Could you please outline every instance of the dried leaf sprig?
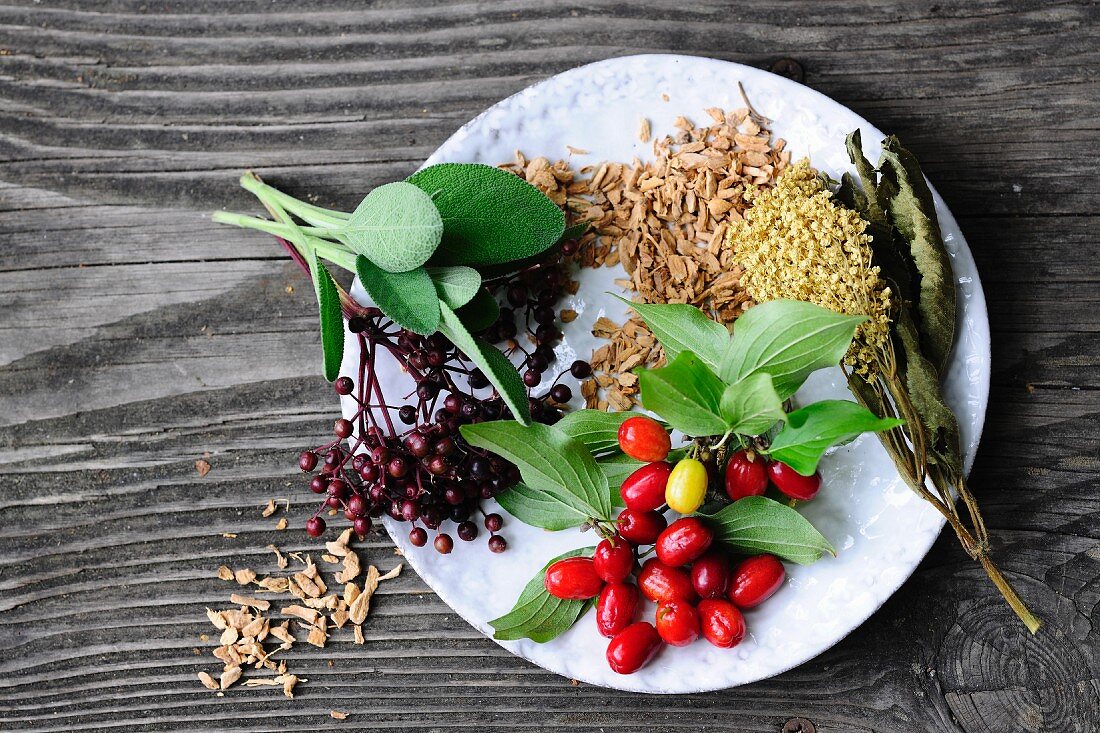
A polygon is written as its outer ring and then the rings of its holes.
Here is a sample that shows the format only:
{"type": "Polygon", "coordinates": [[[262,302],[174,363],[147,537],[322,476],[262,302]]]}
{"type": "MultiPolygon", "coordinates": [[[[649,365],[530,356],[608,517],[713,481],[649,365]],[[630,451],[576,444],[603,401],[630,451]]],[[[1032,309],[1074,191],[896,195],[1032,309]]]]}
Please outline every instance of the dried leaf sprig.
{"type": "Polygon", "coordinates": [[[988,532],[975,498],[966,483],[958,422],[941,393],[940,381],[954,341],[955,295],[949,255],[943,243],[932,196],[915,157],[892,136],[883,141],[883,155],[877,169],[864,158],[858,131],[847,137],[847,148],[859,179],[846,173],[836,194],[805,162],[788,169],[772,190],[749,193],[755,202],[743,221],[732,224],[727,241],[744,272],[741,280],[749,296],[757,302],[781,298],[803,299],[843,313],[868,315],[843,363],[849,384],[858,401],[880,417],[904,419],[904,424],[877,434],[906,483],[946,518],[969,556],[979,561],[1006,601],[1033,634],[1041,624],[992,560],[988,532]]]}

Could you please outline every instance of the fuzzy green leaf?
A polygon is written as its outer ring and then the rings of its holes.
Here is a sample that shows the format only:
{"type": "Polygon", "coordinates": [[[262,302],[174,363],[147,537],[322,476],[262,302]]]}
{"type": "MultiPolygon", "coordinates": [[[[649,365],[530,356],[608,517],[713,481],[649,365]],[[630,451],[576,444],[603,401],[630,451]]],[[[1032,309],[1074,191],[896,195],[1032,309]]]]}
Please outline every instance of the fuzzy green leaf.
{"type": "Polygon", "coordinates": [[[499,318],[500,310],[498,302],[486,289],[481,288],[467,304],[454,311],[470,333],[477,333],[491,326],[499,318]]]}
{"type": "Polygon", "coordinates": [[[945,368],[954,342],[956,297],[950,257],[943,242],[933,197],[915,156],[903,147],[896,137],[890,136],[883,143],[883,154],[880,163],[881,179],[879,190],[894,226],[907,246],[919,277],[916,324],[924,353],[940,374],[945,368]]]}
{"type": "Polygon", "coordinates": [[[509,613],[489,622],[495,631],[494,638],[501,640],[513,640],[529,638],[539,643],[548,642],[570,628],[591,606],[590,601],[557,599],[545,590],[545,574],[550,565],[560,560],[577,556],[592,557],[595,547],[587,547],[567,552],[550,560],[527,584],[509,613]]]}
{"type": "Polygon", "coordinates": [[[720,404],[725,385],[696,355],[689,351],[683,351],[667,366],[662,368],[638,370],[638,374],[642,403],[646,408],[664,419],[674,428],[692,436],[720,435],[726,432],[728,425],[721,415],[720,404]]]}
{"type": "Polygon", "coordinates": [[[437,301],[441,313],[440,332],[447,336],[470,361],[480,368],[492,385],[496,388],[502,399],[520,425],[526,425],[531,422],[526,389],[517,371],[507,357],[492,345],[480,338],[473,336],[450,307],[443,303],[437,301]]]}
{"type": "Polygon", "coordinates": [[[620,297],[616,296],[636,311],[663,346],[668,362],[672,362],[681,352],[688,351],[693,353],[705,364],[717,372],[723,355],[730,340],[729,333],[725,327],[708,317],[697,307],[687,304],[651,304],[635,303],[620,297]]]}
{"type": "Polygon", "coordinates": [[[585,516],[608,521],[611,507],[608,483],[592,456],[581,443],[553,427],[537,423],[524,427],[513,421],[493,421],[461,426],[461,434],[470,444],[497,454],[516,464],[525,484],[543,492],[585,516]]]}
{"type": "Polygon", "coordinates": [[[450,267],[434,267],[428,268],[428,273],[435,285],[439,298],[455,311],[470,302],[481,288],[482,280],[480,274],[474,269],[463,266],[454,266],[450,267]]]}
{"type": "Polygon", "coordinates": [[[886,430],[904,424],[902,420],[890,418],[880,418],[861,405],[847,400],[826,400],[813,403],[789,414],[787,423],[772,442],[768,452],[773,458],[786,464],[802,475],[809,476],[815,472],[820,458],[829,447],[851,440],[865,432],[886,430]]]}
{"type": "Polygon", "coordinates": [[[758,436],[764,434],[778,422],[787,419],[783,407],[783,401],[775,390],[771,376],[763,372],[756,372],[725,388],[720,401],[721,414],[733,432],[740,435],[758,436]]]}
{"type": "Polygon", "coordinates": [[[495,497],[504,510],[526,524],[552,531],[557,531],[578,527],[588,519],[587,515],[563,503],[547,492],[520,483],[499,494],[495,497]]]}
{"type": "Polygon", "coordinates": [[[406,179],[431,197],[442,218],[443,237],[434,262],[438,264],[461,264],[475,266],[500,264],[541,254],[557,242],[566,228],[563,211],[538,189],[512,173],[488,165],[445,163],[424,168],[406,179]]]}
{"type": "Polygon", "coordinates": [[[389,272],[381,268],[365,256],[359,255],[356,261],[357,274],[361,283],[369,296],[387,316],[403,327],[422,335],[431,335],[438,330],[440,322],[440,308],[435,286],[424,268],[401,272],[389,272]]]}
{"type": "Polygon", "coordinates": [[[426,263],[440,244],[444,226],[439,212],[428,195],[418,188],[405,182],[394,182],[374,188],[362,201],[342,228],[332,230],[355,252],[366,256],[383,270],[393,273],[413,270],[426,263]]]}
{"type": "Polygon", "coordinates": [[[845,316],[811,303],[791,300],[773,300],[754,306],[738,318],[732,339],[726,342],[718,373],[727,384],[733,384],[753,373],[762,372],[772,376],[774,388],[782,400],[794,394],[812,372],[822,368],[838,365],[848,348],[857,326],[867,318],[860,316],[845,316]]]}
{"type": "Polygon", "coordinates": [[[329,382],[334,381],[338,376],[342,360],[344,343],[344,326],[338,288],[326,267],[318,260],[316,252],[312,249],[307,252],[307,260],[314,285],[318,305],[323,354],[324,375],[329,382]]]}
{"type": "Polygon", "coordinates": [[[741,499],[723,508],[713,515],[705,516],[705,521],[715,532],[715,541],[720,542],[739,552],[750,554],[769,553],[798,564],[810,565],[826,553],[835,555],[835,551],[831,545],[809,521],[790,507],[762,496],[754,496],[741,499]]]}

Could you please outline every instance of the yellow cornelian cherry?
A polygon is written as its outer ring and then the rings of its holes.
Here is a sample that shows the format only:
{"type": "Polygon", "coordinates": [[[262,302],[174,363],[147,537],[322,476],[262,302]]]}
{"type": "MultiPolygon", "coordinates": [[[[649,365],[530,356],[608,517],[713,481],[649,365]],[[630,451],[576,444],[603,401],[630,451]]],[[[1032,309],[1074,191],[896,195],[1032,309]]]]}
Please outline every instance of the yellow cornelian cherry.
{"type": "Polygon", "coordinates": [[[665,499],[668,506],[672,509],[682,514],[688,514],[697,510],[703,503],[707,489],[708,477],[705,466],[698,460],[691,458],[684,458],[676,464],[669,476],[665,492],[665,499]]]}

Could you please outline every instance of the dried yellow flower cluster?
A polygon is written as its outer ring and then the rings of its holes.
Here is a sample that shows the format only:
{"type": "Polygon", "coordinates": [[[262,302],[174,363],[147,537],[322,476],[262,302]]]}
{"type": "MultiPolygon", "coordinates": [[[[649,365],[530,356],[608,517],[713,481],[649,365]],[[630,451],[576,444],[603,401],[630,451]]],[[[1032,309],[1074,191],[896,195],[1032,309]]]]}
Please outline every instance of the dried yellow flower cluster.
{"type": "Polygon", "coordinates": [[[804,159],[783,173],[773,189],[749,189],[745,196],[754,203],[746,212],[744,221],[732,221],[726,242],[733,250],[734,260],[744,268],[740,283],[756,303],[780,298],[808,301],[846,315],[866,315],[869,320],[860,326],[845,361],[859,373],[867,374],[875,371],[879,353],[889,334],[891,293],[872,262],[871,238],[866,232],[867,222],[856,212],[836,203],[824,182],[804,159]]]}

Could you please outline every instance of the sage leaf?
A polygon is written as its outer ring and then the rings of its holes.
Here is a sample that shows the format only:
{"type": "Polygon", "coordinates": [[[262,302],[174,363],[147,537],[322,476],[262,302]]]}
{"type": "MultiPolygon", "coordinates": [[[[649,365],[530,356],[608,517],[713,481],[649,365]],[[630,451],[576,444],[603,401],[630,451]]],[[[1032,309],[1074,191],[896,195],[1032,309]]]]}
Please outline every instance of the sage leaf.
{"type": "Polygon", "coordinates": [[[753,436],[763,435],[778,422],[787,419],[783,407],[783,401],[775,390],[771,376],[764,372],[756,372],[725,388],[720,401],[721,416],[727,421],[728,429],[737,434],[753,436]]]}
{"type": "Polygon", "coordinates": [[[899,368],[900,376],[907,388],[912,405],[918,414],[921,424],[906,426],[911,431],[923,428],[925,436],[924,444],[932,459],[947,470],[948,475],[954,478],[963,477],[963,460],[959,427],[957,418],[942,396],[939,375],[934,365],[923,355],[917,331],[908,309],[902,309],[895,319],[894,328],[904,359],[899,368]]]}
{"type": "Polygon", "coordinates": [[[836,554],[832,546],[811,523],[791,507],[762,496],[753,496],[740,499],[709,516],[704,516],[706,523],[715,531],[714,539],[738,551],[751,554],[770,553],[789,561],[803,565],[812,564],[824,554],[836,554]]]}
{"type": "Polygon", "coordinates": [[[775,437],[769,449],[771,457],[786,464],[800,474],[808,476],[815,472],[820,458],[828,448],[836,444],[849,441],[865,432],[886,430],[904,424],[903,420],[891,418],[880,418],[861,405],[847,400],[826,400],[813,403],[788,414],[786,424],[775,437]]]}
{"type": "Polygon", "coordinates": [[[451,308],[456,310],[469,303],[475,296],[481,288],[482,280],[480,274],[472,268],[460,266],[434,267],[428,268],[428,273],[434,283],[439,298],[451,308]]]}
{"type": "Polygon", "coordinates": [[[683,351],[667,367],[638,370],[641,401],[645,408],[661,416],[674,428],[692,436],[720,435],[727,431],[728,425],[721,415],[720,404],[725,385],[693,352],[683,351]]]}
{"type": "Polygon", "coordinates": [[[445,163],[424,168],[406,180],[429,195],[440,213],[442,222],[442,242],[436,254],[434,264],[481,266],[505,263],[541,254],[557,242],[565,229],[565,219],[563,211],[537,188],[511,173],[489,165],[445,163]]]}
{"type": "Polygon", "coordinates": [[[441,316],[439,331],[449,338],[462,353],[481,370],[500,395],[504,403],[511,411],[520,428],[530,423],[530,414],[526,389],[516,369],[504,354],[483,339],[473,336],[452,309],[444,303],[437,301],[441,316]]]}
{"type": "Polygon", "coordinates": [[[726,328],[708,317],[697,307],[687,304],[651,304],[635,303],[617,296],[639,314],[664,348],[667,361],[672,362],[682,352],[691,351],[706,365],[717,372],[730,339],[726,328]]]}
{"type": "Polygon", "coordinates": [[[524,523],[530,525],[551,531],[557,531],[578,527],[588,520],[587,515],[563,503],[547,492],[519,483],[494,497],[504,510],[524,523]]]}
{"type": "Polygon", "coordinates": [[[941,375],[946,366],[954,341],[956,297],[950,257],[943,242],[933,197],[917,160],[893,135],[883,140],[883,152],[879,167],[881,174],[879,189],[894,226],[906,244],[919,276],[916,323],[925,355],[941,375]]]}
{"type": "Polygon", "coordinates": [[[556,428],[580,442],[594,455],[618,450],[618,430],[622,423],[637,414],[629,411],[612,412],[590,409],[583,409],[568,413],[555,424],[556,428]]]}
{"type": "Polygon", "coordinates": [[[413,270],[426,263],[440,244],[444,228],[442,218],[431,198],[420,189],[406,182],[394,182],[377,187],[366,196],[341,228],[333,230],[356,253],[364,255],[386,272],[396,273],[413,270]]]}
{"type": "Polygon", "coordinates": [[[461,434],[470,444],[497,454],[514,463],[519,469],[523,481],[532,488],[539,490],[588,517],[609,521],[611,505],[608,483],[593,457],[580,442],[551,426],[533,423],[525,427],[511,421],[491,421],[461,426],[461,434]]]}
{"type": "Polygon", "coordinates": [[[469,302],[460,308],[454,309],[456,314],[469,332],[475,334],[487,328],[497,321],[500,313],[500,308],[498,302],[486,289],[481,288],[469,302]]]}
{"type": "Polygon", "coordinates": [[[319,261],[315,250],[309,249],[307,253],[307,260],[318,304],[323,356],[323,368],[325,377],[330,383],[338,377],[342,361],[344,344],[344,327],[339,292],[336,284],[324,264],[319,261]]]}
{"type": "Polygon", "coordinates": [[[421,335],[431,335],[438,330],[440,322],[440,308],[435,286],[423,267],[404,272],[388,272],[363,255],[358,255],[356,262],[356,269],[360,281],[369,296],[387,316],[401,326],[421,335]]]}
{"type": "Polygon", "coordinates": [[[592,557],[595,547],[586,547],[564,553],[552,559],[535,574],[522,591],[510,613],[488,622],[495,629],[494,638],[502,641],[529,638],[538,643],[548,642],[570,628],[592,605],[590,601],[557,599],[545,590],[545,574],[550,565],[560,560],[576,556],[592,557]]]}
{"type": "Polygon", "coordinates": [[[850,344],[857,326],[867,318],[863,316],[846,316],[808,302],[781,299],[762,303],[751,308],[738,318],[732,338],[725,345],[718,372],[722,380],[731,385],[754,373],[763,372],[772,376],[774,388],[781,399],[786,399],[797,391],[813,371],[839,364],[850,344]]]}

